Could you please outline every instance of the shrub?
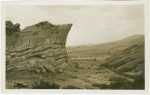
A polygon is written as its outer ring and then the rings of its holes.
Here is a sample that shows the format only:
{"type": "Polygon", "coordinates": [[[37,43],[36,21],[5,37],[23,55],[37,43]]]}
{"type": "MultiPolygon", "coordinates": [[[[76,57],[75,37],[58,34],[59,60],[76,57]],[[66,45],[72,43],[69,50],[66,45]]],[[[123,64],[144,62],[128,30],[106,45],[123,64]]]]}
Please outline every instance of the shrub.
{"type": "Polygon", "coordinates": [[[80,76],[78,75],[71,75],[72,78],[78,78],[80,76]]]}
{"type": "Polygon", "coordinates": [[[99,84],[96,83],[92,84],[92,86],[99,87],[101,89],[108,89],[109,87],[109,85],[103,84],[99,84]]]}
{"type": "Polygon", "coordinates": [[[70,86],[63,87],[63,89],[81,89],[81,88],[73,86],[74,85],[70,85],[70,86]]]}
{"type": "Polygon", "coordinates": [[[79,63],[77,62],[72,62],[72,64],[75,68],[79,63]]]}
{"type": "Polygon", "coordinates": [[[88,67],[88,69],[91,69],[91,67],[88,67]]]}
{"type": "Polygon", "coordinates": [[[109,80],[109,81],[113,81],[110,85],[102,84],[94,84],[91,86],[99,87],[101,89],[143,89],[144,91],[145,87],[145,81],[144,74],[138,76],[136,76],[134,81],[132,82],[131,82],[124,78],[120,78],[114,77],[109,80]]]}
{"type": "Polygon", "coordinates": [[[74,70],[72,71],[74,72],[78,72],[78,70],[76,69],[74,70]]]}
{"type": "Polygon", "coordinates": [[[145,78],[143,73],[142,75],[136,76],[134,81],[131,83],[132,87],[132,88],[137,89],[145,89],[145,78]]]}
{"type": "Polygon", "coordinates": [[[94,68],[94,70],[103,70],[105,69],[100,67],[98,68],[94,68]]]}
{"type": "Polygon", "coordinates": [[[77,62],[73,63],[75,65],[73,66],[79,69],[84,69],[84,68],[83,64],[78,64],[80,63],[77,62]]]}
{"type": "Polygon", "coordinates": [[[109,86],[109,89],[131,89],[131,82],[127,81],[118,81],[113,83],[112,82],[109,86]]]}
{"type": "Polygon", "coordinates": [[[129,81],[125,78],[119,77],[112,77],[108,80],[111,81],[129,81]]]}
{"type": "Polygon", "coordinates": [[[131,89],[131,82],[126,79],[127,78],[117,77],[113,77],[108,80],[110,81],[115,81],[110,84],[110,89],[131,89]]]}
{"type": "Polygon", "coordinates": [[[118,88],[122,89],[120,88],[125,89],[145,89],[145,81],[144,74],[137,76],[133,79],[136,79],[132,82],[130,82],[124,79],[126,81],[118,81],[114,83],[111,84],[111,88],[114,89],[120,89],[118,88]]]}
{"type": "Polygon", "coordinates": [[[34,84],[32,84],[32,89],[59,89],[61,87],[59,85],[54,83],[48,82],[40,81],[40,83],[34,82],[34,84]]]}
{"type": "Polygon", "coordinates": [[[104,84],[94,84],[91,86],[99,87],[101,89],[131,89],[130,82],[118,81],[114,82],[113,81],[110,85],[104,84]]]}
{"type": "Polygon", "coordinates": [[[63,81],[65,81],[67,80],[61,78],[57,80],[63,81]]]}

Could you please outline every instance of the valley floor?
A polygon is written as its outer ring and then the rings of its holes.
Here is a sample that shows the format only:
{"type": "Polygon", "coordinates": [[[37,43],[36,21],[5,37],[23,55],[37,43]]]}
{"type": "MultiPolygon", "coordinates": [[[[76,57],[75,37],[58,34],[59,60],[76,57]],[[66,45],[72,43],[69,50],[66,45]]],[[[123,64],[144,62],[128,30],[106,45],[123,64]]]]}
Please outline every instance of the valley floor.
{"type": "MultiPolygon", "coordinates": [[[[64,87],[71,86],[76,87],[82,89],[101,89],[98,85],[109,85],[113,82],[118,81],[114,79],[117,78],[115,79],[122,78],[122,79],[124,78],[131,82],[134,81],[133,79],[125,77],[116,73],[111,71],[111,70],[105,68],[105,67],[99,65],[101,65],[100,61],[95,61],[81,60],[76,59],[72,60],[72,62],[74,64],[71,64],[64,69],[64,72],[61,73],[57,72],[53,73],[55,74],[50,73],[44,74],[37,74],[33,72],[27,71],[29,70],[24,70],[20,71],[14,70],[6,73],[6,89],[17,89],[15,88],[14,87],[14,83],[17,82],[24,82],[28,84],[29,84],[29,88],[31,88],[31,86],[34,82],[38,82],[43,80],[48,82],[50,81],[60,85],[61,88],[66,88],[64,87]],[[78,65],[78,66],[75,65],[79,64],[78,65]]],[[[24,88],[19,88],[22,89],[26,89],[24,88]]]]}

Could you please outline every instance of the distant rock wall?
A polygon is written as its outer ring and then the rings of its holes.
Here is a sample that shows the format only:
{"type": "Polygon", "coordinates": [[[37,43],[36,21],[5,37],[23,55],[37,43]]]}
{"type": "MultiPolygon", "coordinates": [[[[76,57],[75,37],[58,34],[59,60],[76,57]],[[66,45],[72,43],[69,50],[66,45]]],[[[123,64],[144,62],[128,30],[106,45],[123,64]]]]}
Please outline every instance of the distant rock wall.
{"type": "MultiPolygon", "coordinates": [[[[35,71],[38,73],[45,73],[50,71],[54,72],[57,69],[61,67],[61,65],[63,65],[67,63],[67,53],[65,45],[66,44],[67,36],[72,26],[72,24],[60,25],[54,25],[46,21],[27,27],[20,32],[16,32],[8,33],[7,34],[9,26],[8,27],[6,22],[6,63],[8,64],[10,64],[5,67],[8,68],[13,67],[20,64],[28,64],[29,67],[34,67],[34,71],[35,71]]],[[[16,27],[15,30],[19,30],[19,27],[16,27]]],[[[11,30],[15,31],[14,30],[10,28],[9,31],[11,30]]]]}

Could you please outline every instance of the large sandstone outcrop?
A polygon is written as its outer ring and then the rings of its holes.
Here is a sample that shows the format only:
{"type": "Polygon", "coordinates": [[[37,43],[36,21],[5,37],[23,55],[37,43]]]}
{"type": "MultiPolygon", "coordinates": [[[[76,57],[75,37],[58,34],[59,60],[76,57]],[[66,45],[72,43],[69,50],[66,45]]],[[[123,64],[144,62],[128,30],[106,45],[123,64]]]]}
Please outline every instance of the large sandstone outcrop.
{"type": "Polygon", "coordinates": [[[17,25],[13,25],[12,22],[8,21],[6,23],[6,70],[9,70],[10,68],[17,67],[21,68],[21,66],[26,66],[33,67],[33,70],[37,72],[38,73],[44,73],[52,71],[53,72],[57,69],[59,69],[65,65],[67,64],[67,52],[65,46],[67,38],[67,36],[72,26],[72,24],[60,25],[54,25],[46,21],[30,26],[27,27],[20,32],[16,32],[21,28],[18,27],[18,23],[17,25]],[[13,28],[10,27],[15,27],[13,28]]]}

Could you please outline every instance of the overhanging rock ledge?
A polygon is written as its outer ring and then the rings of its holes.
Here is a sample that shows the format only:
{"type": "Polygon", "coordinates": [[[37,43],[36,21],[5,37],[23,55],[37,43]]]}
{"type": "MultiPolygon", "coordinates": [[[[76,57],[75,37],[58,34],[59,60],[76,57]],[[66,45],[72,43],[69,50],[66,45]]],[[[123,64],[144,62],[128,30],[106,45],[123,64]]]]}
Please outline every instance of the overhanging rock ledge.
{"type": "Polygon", "coordinates": [[[41,73],[54,72],[58,70],[59,70],[66,65],[68,60],[67,57],[67,53],[66,48],[65,46],[68,34],[72,26],[72,24],[54,25],[50,23],[47,21],[41,22],[37,24],[30,26],[27,27],[20,32],[17,31],[20,30],[20,24],[12,25],[14,24],[10,21],[6,21],[6,66],[6,70],[10,70],[11,68],[18,67],[19,69],[28,68],[26,67],[32,68],[32,70],[38,73],[41,73]]]}

